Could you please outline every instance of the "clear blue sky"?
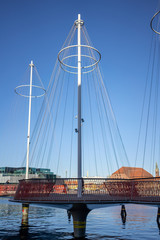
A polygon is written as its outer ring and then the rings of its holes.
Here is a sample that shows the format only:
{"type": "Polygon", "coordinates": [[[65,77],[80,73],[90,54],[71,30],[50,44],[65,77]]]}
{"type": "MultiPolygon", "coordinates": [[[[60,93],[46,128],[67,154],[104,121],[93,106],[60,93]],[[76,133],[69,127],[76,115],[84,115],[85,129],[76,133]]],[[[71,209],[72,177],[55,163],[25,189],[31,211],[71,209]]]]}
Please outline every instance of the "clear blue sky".
{"type": "MultiPolygon", "coordinates": [[[[102,56],[101,65],[103,72],[104,80],[108,90],[127,153],[130,161],[134,163],[143,94],[149,56],[149,50],[153,33],[150,28],[150,21],[157,9],[158,5],[158,0],[83,0],[79,1],[65,0],[30,0],[26,1],[18,0],[0,0],[0,80],[1,84],[0,105],[1,112],[0,123],[0,164],[4,166],[7,165],[14,165],[13,162],[16,162],[16,155],[12,151],[14,136],[20,134],[21,130],[13,129],[14,124],[11,115],[13,116],[14,89],[21,81],[22,76],[31,60],[35,63],[42,80],[45,87],[47,87],[57,56],[57,54],[66,38],[73,23],[77,18],[77,14],[80,13],[93,43],[96,48],[100,51],[102,56]]],[[[22,109],[20,116],[24,114],[22,109]]]]}

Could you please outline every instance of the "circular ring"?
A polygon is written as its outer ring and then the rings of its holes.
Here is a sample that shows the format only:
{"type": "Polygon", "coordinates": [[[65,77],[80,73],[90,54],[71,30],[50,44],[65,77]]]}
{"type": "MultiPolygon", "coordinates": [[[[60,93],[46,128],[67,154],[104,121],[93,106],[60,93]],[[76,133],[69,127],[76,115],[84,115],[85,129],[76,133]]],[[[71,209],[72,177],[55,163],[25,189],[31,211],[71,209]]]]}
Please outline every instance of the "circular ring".
{"type": "MultiPolygon", "coordinates": [[[[98,59],[95,58],[89,55],[85,55],[83,54],[80,56],[84,57],[89,58],[94,61],[93,63],[82,67],[80,68],[85,69],[91,68],[95,66],[95,68],[101,59],[101,55],[99,51],[93,47],[86,45],[79,45],[82,47],[90,49],[94,51],[98,54],[98,59]]],[[[74,69],[78,69],[78,67],[77,66],[69,65],[65,63],[64,64],[64,60],[78,56],[77,54],[69,55],[61,59],[60,57],[61,53],[68,49],[80,46],[78,45],[70,45],[72,46],[68,46],[60,50],[60,52],[58,54],[58,59],[61,65],[62,65],[68,68],[74,69]]],[[[62,67],[65,71],[72,73],[77,74],[77,72],[70,71],[66,69],[65,69],[62,67]]],[[[84,72],[82,73],[87,73],[91,71],[92,71],[92,69],[84,72]]],[[[95,69],[94,67],[93,71],[95,69]]]]}
{"type": "MultiPolygon", "coordinates": [[[[15,89],[15,93],[19,95],[24,97],[28,97],[29,99],[30,95],[28,95],[22,94],[17,91],[17,89],[25,87],[30,87],[30,85],[20,85],[21,86],[17,86],[15,89]]],[[[31,85],[33,88],[38,88],[44,91],[44,93],[43,94],[34,96],[35,95],[30,96],[33,98],[36,98],[44,96],[46,94],[46,90],[40,86],[35,85],[31,85]]]]}
{"type": "MultiPolygon", "coordinates": [[[[60,61],[63,62],[63,65],[69,68],[73,68],[76,69],[79,67],[72,66],[65,63],[64,64],[64,60],[70,58],[74,57],[78,57],[77,53],[76,55],[70,55],[66,57],[65,57],[60,61]]],[[[88,55],[83,55],[82,53],[81,57],[84,57],[89,58],[93,60],[94,60],[95,63],[91,65],[86,66],[82,67],[84,66],[80,67],[83,69],[92,67],[98,63],[95,61],[98,61],[94,58],[88,55]]]]}
{"type": "Polygon", "coordinates": [[[156,33],[160,35],[160,32],[157,31],[153,28],[152,23],[154,19],[160,12],[159,10],[152,18],[150,24],[151,29],[156,33]]]}

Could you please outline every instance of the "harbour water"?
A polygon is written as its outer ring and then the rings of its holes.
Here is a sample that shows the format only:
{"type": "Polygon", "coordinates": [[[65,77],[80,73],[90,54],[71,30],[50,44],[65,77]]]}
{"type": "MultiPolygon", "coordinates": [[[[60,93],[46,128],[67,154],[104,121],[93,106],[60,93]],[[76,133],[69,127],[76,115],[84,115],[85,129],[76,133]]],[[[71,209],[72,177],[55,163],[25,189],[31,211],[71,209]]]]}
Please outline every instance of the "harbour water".
{"type": "MultiPolygon", "coordinates": [[[[29,211],[29,218],[28,227],[21,227],[21,204],[14,203],[8,201],[8,198],[0,198],[0,239],[6,240],[10,240],[12,239],[16,240],[21,239],[25,240],[30,239],[56,239],[60,240],[69,239],[74,239],[73,234],[73,225],[72,218],[68,220],[67,210],[48,207],[49,208],[36,205],[31,205],[29,211]]],[[[95,240],[99,239],[102,240],[110,239],[115,240],[133,240],[144,239],[142,240],[160,239],[160,231],[156,221],[157,211],[157,207],[151,207],[139,205],[126,205],[127,215],[126,223],[122,223],[120,212],[121,209],[120,206],[104,208],[93,210],[89,213],[87,220],[86,239],[91,240],[95,240]]]]}

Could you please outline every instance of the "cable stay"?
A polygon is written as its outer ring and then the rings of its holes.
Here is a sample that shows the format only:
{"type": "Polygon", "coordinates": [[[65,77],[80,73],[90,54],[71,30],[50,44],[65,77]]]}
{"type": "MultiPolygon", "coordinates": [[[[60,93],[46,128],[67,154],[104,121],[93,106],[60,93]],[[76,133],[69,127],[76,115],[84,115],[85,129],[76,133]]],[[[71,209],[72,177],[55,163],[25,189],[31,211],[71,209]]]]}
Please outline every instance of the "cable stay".
{"type": "Polygon", "coordinates": [[[49,169],[59,176],[64,177],[69,173],[69,177],[77,177],[77,169],[79,168],[78,172],[79,176],[86,177],[108,177],[122,166],[129,166],[128,158],[123,144],[122,139],[106,88],[102,78],[99,63],[100,65],[101,55],[91,42],[83,21],[78,18],[72,27],[61,49],[58,54],[57,60],[53,71],[51,77],[41,109],[34,128],[31,135],[30,150],[30,166],[38,168],[41,167],[49,169]],[[79,160],[77,161],[77,151],[79,160]]]}
{"type": "Polygon", "coordinates": [[[159,14],[160,16],[160,11],[158,11],[151,20],[150,26],[153,31],[149,57],[145,87],[144,88],[144,92],[139,130],[138,137],[136,154],[135,159],[135,167],[138,163],[139,167],[144,168],[150,172],[155,176],[155,172],[156,162],[160,166],[159,160],[160,130],[158,123],[160,120],[160,114],[159,103],[158,105],[160,91],[159,87],[160,75],[159,69],[160,63],[160,53],[159,55],[160,50],[159,37],[160,34],[159,29],[160,25],[160,21],[159,14]]]}

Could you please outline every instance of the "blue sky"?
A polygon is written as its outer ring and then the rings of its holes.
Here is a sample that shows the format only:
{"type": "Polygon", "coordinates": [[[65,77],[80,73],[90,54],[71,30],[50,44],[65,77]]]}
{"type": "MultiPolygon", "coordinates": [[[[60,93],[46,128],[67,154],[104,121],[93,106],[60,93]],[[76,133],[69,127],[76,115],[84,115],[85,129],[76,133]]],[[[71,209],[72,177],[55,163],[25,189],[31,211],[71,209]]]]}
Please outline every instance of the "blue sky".
{"type": "MultiPolygon", "coordinates": [[[[44,85],[47,88],[50,78],[58,53],[66,38],[73,23],[77,18],[77,14],[80,13],[87,29],[93,44],[102,54],[101,64],[104,80],[108,90],[127,153],[131,162],[134,162],[140,118],[143,94],[149,56],[149,50],[153,33],[150,28],[150,21],[157,9],[158,5],[158,0],[83,0],[79,1],[53,0],[34,0],[30,1],[14,0],[0,0],[0,79],[1,83],[0,106],[1,111],[0,138],[1,145],[0,162],[1,165],[13,165],[16,160],[16,153],[13,154],[13,148],[14,135],[19,136],[22,132],[23,126],[27,124],[27,116],[25,122],[21,124],[19,130],[12,128],[16,126],[13,117],[14,102],[17,96],[15,98],[14,88],[20,83],[26,69],[32,59],[35,63],[44,85]]],[[[22,108],[19,117],[25,115],[22,108]]]]}

